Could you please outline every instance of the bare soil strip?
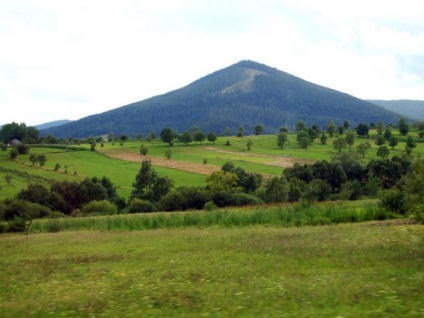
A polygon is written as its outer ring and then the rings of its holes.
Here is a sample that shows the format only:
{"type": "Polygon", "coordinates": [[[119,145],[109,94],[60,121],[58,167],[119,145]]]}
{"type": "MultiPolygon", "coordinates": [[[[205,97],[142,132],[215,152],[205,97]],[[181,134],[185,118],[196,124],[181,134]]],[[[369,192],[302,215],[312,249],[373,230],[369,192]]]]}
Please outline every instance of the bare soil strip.
{"type": "Polygon", "coordinates": [[[284,167],[284,168],[288,167],[292,167],[293,165],[297,163],[302,164],[311,164],[315,162],[314,160],[295,158],[290,157],[286,157],[267,155],[255,154],[239,152],[229,151],[214,147],[205,147],[205,149],[212,151],[214,151],[220,153],[230,154],[240,156],[256,157],[265,158],[269,158],[270,160],[265,163],[264,164],[272,166],[284,167]]]}
{"type": "MultiPolygon", "coordinates": [[[[209,175],[216,171],[220,171],[220,167],[215,165],[189,162],[177,160],[169,160],[164,158],[148,156],[144,156],[134,153],[103,153],[109,157],[126,161],[141,163],[143,161],[147,159],[155,166],[163,167],[200,174],[205,175],[209,175]]],[[[263,164],[272,166],[283,167],[291,167],[296,163],[304,164],[305,163],[313,163],[313,160],[285,157],[256,154],[236,152],[223,150],[215,147],[205,147],[206,150],[233,155],[266,158],[270,160],[263,164]]]]}
{"type": "Polygon", "coordinates": [[[209,175],[216,171],[220,170],[220,167],[214,165],[198,163],[189,162],[176,160],[169,160],[164,158],[147,156],[142,156],[138,154],[132,153],[118,153],[116,154],[108,153],[107,156],[113,158],[133,162],[138,162],[140,163],[146,159],[150,160],[153,166],[165,167],[168,168],[190,172],[205,175],[209,175]]]}

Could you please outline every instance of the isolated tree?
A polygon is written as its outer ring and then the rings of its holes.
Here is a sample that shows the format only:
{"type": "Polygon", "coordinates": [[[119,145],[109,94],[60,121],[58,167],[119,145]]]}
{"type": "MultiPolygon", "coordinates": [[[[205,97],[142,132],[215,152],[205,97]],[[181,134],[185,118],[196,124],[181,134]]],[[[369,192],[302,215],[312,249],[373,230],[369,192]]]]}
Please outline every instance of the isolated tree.
{"type": "Polygon", "coordinates": [[[231,134],[231,129],[228,127],[226,127],[224,132],[226,136],[230,136],[231,134]]]}
{"type": "Polygon", "coordinates": [[[388,157],[390,152],[388,148],[386,147],[388,146],[380,146],[377,151],[377,156],[382,158],[383,159],[384,159],[388,157]]]}
{"type": "Polygon", "coordinates": [[[361,143],[357,146],[356,151],[359,154],[364,158],[365,158],[367,152],[371,147],[371,145],[368,141],[364,143],[361,143]]]}
{"type": "Polygon", "coordinates": [[[300,140],[299,144],[301,148],[307,150],[307,149],[310,145],[310,139],[307,137],[302,137],[300,140]]]}
{"type": "Polygon", "coordinates": [[[264,129],[264,126],[262,125],[257,125],[254,127],[254,131],[255,135],[261,135],[259,134],[263,133],[264,129]]]}
{"type": "Polygon", "coordinates": [[[379,146],[384,145],[386,142],[386,138],[385,140],[384,136],[380,135],[378,135],[375,140],[375,144],[379,146]]]}
{"type": "Polygon", "coordinates": [[[172,152],[170,148],[168,148],[165,152],[165,158],[169,160],[170,160],[172,156],[172,152]]]}
{"type": "Polygon", "coordinates": [[[56,163],[54,168],[54,172],[55,170],[57,172],[60,168],[60,164],[58,163],[56,163]]]}
{"type": "Polygon", "coordinates": [[[408,136],[406,142],[406,146],[407,146],[412,149],[416,147],[416,143],[413,137],[412,136],[408,136]]]}
{"type": "Polygon", "coordinates": [[[32,164],[33,167],[38,161],[38,159],[37,155],[33,154],[32,153],[29,157],[29,159],[32,164]]]}
{"type": "Polygon", "coordinates": [[[161,130],[160,137],[162,141],[169,144],[170,145],[172,145],[172,142],[175,136],[174,132],[169,128],[165,128],[161,130]]]}
{"type": "Polygon", "coordinates": [[[335,125],[333,121],[330,121],[327,125],[326,130],[327,128],[327,132],[331,138],[332,136],[333,138],[334,132],[335,134],[336,129],[335,125]]]}
{"type": "Polygon", "coordinates": [[[280,132],[277,136],[277,146],[282,149],[283,149],[285,144],[286,144],[288,140],[288,136],[287,133],[283,132],[280,132]]]}
{"type": "Polygon", "coordinates": [[[246,144],[246,147],[248,151],[250,151],[253,144],[252,140],[250,139],[249,139],[246,144]]]}
{"type": "Polygon", "coordinates": [[[301,120],[297,121],[297,122],[295,126],[295,132],[299,133],[300,132],[303,130],[306,130],[307,128],[306,123],[305,125],[304,121],[301,120]]]}
{"type": "Polygon", "coordinates": [[[46,156],[43,154],[40,155],[39,154],[37,159],[39,160],[37,160],[41,168],[42,167],[45,165],[45,164],[47,160],[46,156]]]}
{"type": "Polygon", "coordinates": [[[385,126],[383,121],[379,121],[377,125],[377,131],[378,135],[382,135],[385,130],[385,126]]]}
{"type": "Polygon", "coordinates": [[[183,143],[187,144],[191,142],[192,140],[192,135],[188,132],[184,132],[180,137],[180,139],[183,143]]]}
{"type": "Polygon", "coordinates": [[[11,160],[15,160],[18,156],[19,153],[18,152],[15,148],[12,148],[9,153],[9,157],[11,160]]]}
{"type": "Polygon", "coordinates": [[[205,139],[206,137],[204,133],[202,131],[198,130],[193,133],[193,137],[194,141],[202,143],[205,139]]]}
{"type": "Polygon", "coordinates": [[[121,135],[120,138],[121,141],[124,142],[128,140],[129,139],[127,135],[121,135]]]}
{"type": "Polygon", "coordinates": [[[409,131],[409,126],[405,119],[406,118],[401,117],[399,120],[398,128],[401,135],[407,135],[409,131]]]}
{"type": "Polygon", "coordinates": [[[146,156],[148,152],[148,148],[144,145],[141,145],[140,150],[140,154],[144,156],[146,156]]]}
{"type": "Polygon", "coordinates": [[[158,201],[161,197],[170,192],[173,186],[173,181],[167,177],[162,177],[158,175],[156,171],[152,168],[150,160],[146,160],[142,162],[140,170],[136,177],[136,181],[133,184],[133,190],[131,194],[131,198],[137,198],[153,202],[158,201]]]}
{"type": "Polygon", "coordinates": [[[279,132],[288,133],[289,133],[289,128],[286,126],[282,126],[281,128],[280,126],[279,132]]]}
{"type": "Polygon", "coordinates": [[[217,134],[214,132],[209,132],[207,135],[207,139],[208,141],[213,143],[214,145],[215,143],[215,142],[217,139],[217,134]]]}
{"type": "Polygon", "coordinates": [[[322,131],[320,138],[321,144],[325,145],[327,142],[327,137],[325,133],[323,132],[322,131]]]}
{"type": "Polygon", "coordinates": [[[391,130],[388,128],[386,128],[384,133],[384,137],[387,141],[392,135],[391,130]]]}
{"type": "Polygon", "coordinates": [[[346,148],[347,145],[346,140],[340,137],[333,141],[333,145],[334,149],[336,149],[338,153],[342,153],[340,152],[345,148],[346,148]]]}
{"type": "Polygon", "coordinates": [[[241,126],[238,128],[237,137],[243,137],[245,132],[245,130],[243,126],[241,126]]]}
{"type": "Polygon", "coordinates": [[[363,137],[368,137],[369,135],[369,128],[367,124],[365,123],[359,123],[356,129],[357,135],[363,137]]]}
{"type": "Polygon", "coordinates": [[[349,131],[346,135],[345,139],[346,143],[349,147],[351,149],[355,142],[355,137],[354,133],[350,132],[349,131]]]}
{"type": "Polygon", "coordinates": [[[424,122],[420,122],[418,125],[418,135],[421,139],[422,138],[424,137],[424,122]]]}
{"type": "Polygon", "coordinates": [[[343,124],[344,129],[347,130],[349,129],[350,125],[348,121],[346,119],[343,124]]]}
{"type": "Polygon", "coordinates": [[[343,135],[345,130],[346,129],[342,126],[338,126],[337,129],[339,135],[343,135]]]}
{"type": "Polygon", "coordinates": [[[392,146],[392,150],[394,150],[394,147],[398,145],[398,140],[395,136],[391,136],[388,140],[388,143],[391,148],[392,146]]]}

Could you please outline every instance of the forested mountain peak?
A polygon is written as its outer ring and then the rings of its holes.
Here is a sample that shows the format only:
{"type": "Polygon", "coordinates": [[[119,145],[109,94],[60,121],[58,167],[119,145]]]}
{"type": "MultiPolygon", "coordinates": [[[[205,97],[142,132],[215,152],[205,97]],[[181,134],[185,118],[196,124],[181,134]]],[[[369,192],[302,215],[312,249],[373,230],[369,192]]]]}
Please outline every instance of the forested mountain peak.
{"type": "Polygon", "coordinates": [[[370,103],[340,92],[311,83],[277,69],[253,61],[245,60],[205,76],[182,88],[138,102],[95,115],[84,118],[62,126],[49,129],[42,133],[53,134],[58,137],[79,137],[94,136],[111,133],[132,135],[139,134],[158,133],[165,127],[169,127],[179,132],[185,132],[195,125],[206,131],[213,131],[219,134],[228,128],[234,133],[240,126],[244,126],[246,133],[252,133],[254,126],[260,124],[265,127],[265,132],[274,133],[282,126],[294,127],[295,121],[302,120],[309,124],[317,124],[323,126],[332,119],[336,124],[347,120],[353,125],[362,122],[377,122],[381,120],[387,123],[395,123],[399,116],[370,103]]]}

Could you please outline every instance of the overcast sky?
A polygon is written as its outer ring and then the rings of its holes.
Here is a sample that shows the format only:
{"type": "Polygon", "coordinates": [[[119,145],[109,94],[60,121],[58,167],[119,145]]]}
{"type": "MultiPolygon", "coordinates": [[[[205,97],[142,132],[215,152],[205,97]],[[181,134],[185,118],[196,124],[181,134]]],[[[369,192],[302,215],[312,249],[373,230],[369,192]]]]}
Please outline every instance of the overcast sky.
{"type": "Polygon", "coordinates": [[[14,121],[34,125],[60,119],[77,119],[161,94],[182,87],[203,76],[243,60],[254,60],[318,84],[342,91],[363,99],[424,99],[424,4],[419,0],[387,1],[277,0],[224,0],[205,1],[201,0],[100,0],[0,0],[0,124],[14,121]]]}

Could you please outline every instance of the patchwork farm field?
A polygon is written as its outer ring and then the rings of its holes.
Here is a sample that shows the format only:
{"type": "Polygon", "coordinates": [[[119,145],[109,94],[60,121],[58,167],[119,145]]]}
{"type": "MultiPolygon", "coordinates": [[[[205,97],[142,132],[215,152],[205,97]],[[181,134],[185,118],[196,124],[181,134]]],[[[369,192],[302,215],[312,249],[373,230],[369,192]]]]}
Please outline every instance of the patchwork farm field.
{"type": "Polygon", "coordinates": [[[140,231],[79,231],[29,235],[27,240],[23,234],[7,234],[0,237],[0,317],[232,317],[422,317],[424,313],[424,229],[422,225],[404,224],[398,221],[377,222],[313,227],[294,227],[290,228],[267,226],[164,229],[140,231]]]}

